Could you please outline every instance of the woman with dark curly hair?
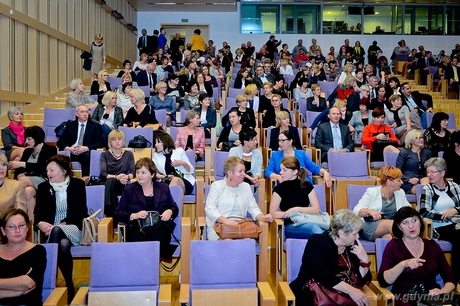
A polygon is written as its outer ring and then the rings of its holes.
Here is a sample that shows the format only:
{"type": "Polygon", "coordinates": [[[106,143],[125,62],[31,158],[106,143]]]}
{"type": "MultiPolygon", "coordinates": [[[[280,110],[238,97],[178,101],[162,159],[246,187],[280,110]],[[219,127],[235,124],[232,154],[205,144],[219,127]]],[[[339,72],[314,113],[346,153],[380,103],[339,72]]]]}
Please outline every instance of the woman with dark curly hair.
{"type": "Polygon", "coordinates": [[[438,112],[434,114],[430,128],[426,129],[423,136],[425,140],[425,148],[426,148],[432,151],[432,156],[438,156],[440,151],[444,151],[448,148],[451,132],[447,129],[449,116],[443,112],[438,112]]]}

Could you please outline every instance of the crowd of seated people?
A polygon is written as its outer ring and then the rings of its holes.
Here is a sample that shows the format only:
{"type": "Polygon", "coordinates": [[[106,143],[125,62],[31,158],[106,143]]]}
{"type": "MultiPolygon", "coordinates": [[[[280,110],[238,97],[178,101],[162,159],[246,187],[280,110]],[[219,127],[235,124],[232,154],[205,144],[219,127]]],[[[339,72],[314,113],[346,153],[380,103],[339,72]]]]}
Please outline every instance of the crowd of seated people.
{"type": "MultiPolygon", "coordinates": [[[[434,228],[440,239],[452,242],[454,275],[459,276],[458,250],[451,233],[452,224],[446,221],[457,209],[460,198],[457,186],[445,181],[444,177],[452,177],[458,181],[458,175],[439,160],[428,162],[429,158],[445,151],[447,165],[455,165],[460,155],[458,132],[451,134],[447,128],[448,114],[438,112],[422,135],[422,123],[426,122],[426,112],[432,112],[433,102],[425,95],[411,91],[409,83],[400,83],[396,77],[376,76],[376,68],[363,64],[366,53],[357,40],[354,47],[342,46],[339,56],[323,53],[314,39],[308,51],[300,41],[291,54],[286,43],[276,57],[270,44],[254,59],[247,46],[236,50],[233,56],[228,46],[216,51],[217,59],[211,55],[212,51],[196,49],[185,52],[179,48],[175,52],[180,53],[179,68],[172,60],[176,56],[158,56],[159,63],[150,63],[149,55],[144,55],[134,68],[143,71],[138,74],[130,69],[131,63],[128,59],[118,77],[122,77],[122,84],[112,93],[106,70],[101,70],[90,91],[97,95],[99,104],[88,99],[80,79],[72,80],[71,91],[67,97],[69,107],[76,107],[76,120],[68,124],[58,143],[59,148],[70,151],[70,160],[80,161],[84,175],[89,173],[89,151],[98,148],[109,147],[103,154],[105,161],[100,183],[106,186],[106,214],[131,225],[128,241],[158,240],[162,241],[162,258],[170,258],[165,237],[170,238],[170,229],[166,227],[156,232],[139,234],[135,220],[146,218],[146,211],[158,204],[162,222],[177,216],[177,210],[164,186],[154,179],[161,178],[166,184],[182,186],[185,194],[191,194],[195,184],[195,173],[184,151],[193,150],[198,161],[204,157],[204,139],[211,136],[212,128],[219,124],[216,107],[211,101],[214,91],[226,82],[224,75],[236,64],[240,65],[233,87],[244,89],[245,93],[236,96],[237,108],[230,109],[222,121],[223,128],[217,142],[219,148],[230,151],[231,158],[224,164],[226,178],[211,188],[205,210],[208,223],[208,239],[217,239],[211,225],[215,222],[232,224],[235,211],[244,217],[248,211],[254,219],[270,221],[274,218],[286,218],[286,237],[306,238],[325,231],[310,224],[298,228],[288,221],[290,214],[297,212],[318,213],[318,201],[307,171],[324,177],[327,185],[331,186],[331,178],[328,172],[314,163],[305,153],[291,113],[283,107],[283,98],[305,99],[308,111],[323,112],[327,118],[317,122],[316,147],[321,150],[322,161],[327,161],[327,152],[354,152],[354,141],[359,140],[370,150],[372,161],[383,161],[383,150],[390,142],[395,147],[402,147],[395,167],[384,167],[381,171],[381,186],[368,189],[353,212],[365,221],[352,220],[357,224],[348,234],[362,228],[361,237],[368,240],[394,235],[395,224],[400,224],[401,237],[395,237],[410,246],[421,241],[411,241],[402,227],[404,220],[418,215],[398,216],[398,209],[409,205],[403,193],[415,193],[416,184],[424,185],[420,213],[438,222],[434,228]],[[174,140],[167,134],[156,134],[154,157],[135,164],[132,152],[122,149],[125,137],[117,128],[139,122],[139,126],[157,123],[155,113],[156,109],[167,109],[168,125],[174,125],[176,112],[182,109],[190,110],[185,118],[185,126],[180,128],[174,140]],[[257,186],[264,170],[266,177],[280,182],[273,190],[270,214],[264,215],[256,205],[253,194],[243,182],[257,186]],[[265,128],[272,127],[269,146],[273,151],[267,168],[263,170],[256,130],[257,126],[265,128]],[[319,81],[338,81],[332,100],[323,95],[319,81]],[[132,81],[137,79],[141,86],[149,85],[150,99],[146,104],[145,95],[132,81]],[[153,201],[157,193],[164,195],[164,203],[159,204],[153,201]],[[141,190],[145,195],[137,203],[132,197],[141,190]],[[285,76],[295,76],[289,87],[285,76]],[[180,77],[175,72],[182,67],[186,68],[180,77]],[[127,185],[136,176],[138,183],[127,185]],[[276,64],[271,61],[272,56],[280,59],[276,64]],[[90,108],[95,108],[94,114],[89,118],[90,108]],[[339,128],[339,135],[333,132],[335,127],[339,128]],[[304,61],[314,62],[301,67],[304,61]],[[236,201],[235,195],[245,195],[236,201]],[[263,114],[261,123],[257,114],[263,114]],[[179,171],[184,177],[175,176],[179,171]],[[119,204],[117,194],[122,196],[119,204]]],[[[38,159],[46,159],[56,154],[55,148],[45,144],[37,127],[24,128],[22,124],[23,110],[13,109],[9,115],[11,124],[1,132],[7,156],[0,170],[1,189],[7,188],[4,210],[15,206],[30,213],[36,201],[42,207],[46,198],[42,186],[55,189],[56,196],[70,193],[71,169],[64,165],[69,161],[57,159],[49,163],[38,163],[38,159]],[[6,178],[7,167],[15,169],[19,185],[6,178]],[[39,164],[47,169],[34,169],[39,164]]],[[[70,245],[77,245],[81,234],[80,222],[87,212],[83,202],[77,204],[79,220],[57,222],[55,217],[39,209],[35,215],[35,226],[52,240],[62,244],[61,264],[69,295],[73,295],[69,251],[70,245]]],[[[398,273],[393,273],[395,262],[387,262],[385,268],[392,273],[379,273],[380,284],[397,284],[398,273]]],[[[340,250],[351,247],[342,231],[330,236],[340,250]]],[[[354,253],[362,261],[368,261],[358,244],[354,253]]],[[[55,198],[56,205],[75,205],[64,198],[55,198]]],[[[443,71],[448,77],[451,64],[443,60],[443,71]]],[[[404,54],[405,44],[401,43],[396,53],[404,54]]],[[[361,273],[360,279],[368,279],[367,273],[361,273]]]]}

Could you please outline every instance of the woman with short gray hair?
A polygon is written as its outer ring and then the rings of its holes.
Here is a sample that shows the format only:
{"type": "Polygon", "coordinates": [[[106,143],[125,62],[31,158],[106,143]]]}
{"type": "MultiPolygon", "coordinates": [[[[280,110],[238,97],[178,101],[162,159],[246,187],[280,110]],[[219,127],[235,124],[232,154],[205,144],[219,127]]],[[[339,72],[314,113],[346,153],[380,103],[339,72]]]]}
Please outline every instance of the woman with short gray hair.
{"type": "Polygon", "coordinates": [[[93,100],[87,95],[84,92],[84,86],[83,82],[80,78],[76,78],[71,81],[71,82],[69,86],[72,90],[71,92],[67,93],[66,102],[66,108],[75,108],[79,105],[82,104],[86,104],[90,109],[95,108],[98,104],[98,102],[93,100]]]}
{"type": "Polygon", "coordinates": [[[9,108],[7,114],[10,121],[9,125],[3,129],[1,133],[5,154],[9,161],[18,161],[21,159],[24,149],[25,138],[24,136],[25,128],[22,122],[24,114],[22,108],[14,106],[9,108]]]}
{"type": "Polygon", "coordinates": [[[449,241],[452,245],[452,269],[456,277],[457,283],[460,278],[460,241],[458,238],[458,230],[456,230],[456,223],[452,222],[452,217],[460,215],[460,187],[456,183],[445,180],[446,168],[445,160],[438,157],[434,157],[425,162],[425,166],[429,183],[423,187],[418,209],[423,217],[433,221],[433,238],[437,238],[441,240],[449,241]]]}

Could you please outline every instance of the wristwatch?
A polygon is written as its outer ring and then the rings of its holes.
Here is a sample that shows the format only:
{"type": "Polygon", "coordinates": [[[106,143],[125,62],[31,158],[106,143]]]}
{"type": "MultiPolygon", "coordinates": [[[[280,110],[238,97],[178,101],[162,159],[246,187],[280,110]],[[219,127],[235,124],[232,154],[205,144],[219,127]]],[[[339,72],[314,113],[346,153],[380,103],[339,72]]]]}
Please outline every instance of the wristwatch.
{"type": "Polygon", "coordinates": [[[366,263],[367,262],[360,261],[360,266],[364,268],[369,268],[372,262],[370,261],[366,263]]]}

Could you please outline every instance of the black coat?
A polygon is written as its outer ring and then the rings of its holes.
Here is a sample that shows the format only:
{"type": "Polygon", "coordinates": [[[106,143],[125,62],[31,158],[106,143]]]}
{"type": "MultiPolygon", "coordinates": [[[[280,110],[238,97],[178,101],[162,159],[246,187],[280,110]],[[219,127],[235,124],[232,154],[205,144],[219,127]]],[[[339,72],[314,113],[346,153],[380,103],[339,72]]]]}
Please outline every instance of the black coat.
{"type": "Polygon", "coordinates": [[[26,167],[21,167],[15,170],[14,175],[15,179],[20,173],[26,173],[27,176],[41,176],[46,179],[46,163],[47,159],[57,154],[57,148],[54,146],[50,146],[44,143],[38,156],[37,163],[31,163],[27,162],[29,158],[33,152],[33,148],[29,148],[25,149],[21,158],[21,161],[26,163],[26,167]]]}
{"type": "MultiPolygon", "coordinates": [[[[97,148],[106,147],[102,136],[102,129],[100,124],[95,122],[91,120],[88,120],[86,125],[84,137],[83,142],[83,146],[87,146],[91,150],[96,150],[97,148]]],[[[59,150],[63,150],[67,147],[71,147],[73,145],[77,142],[78,130],[80,128],[78,119],[68,123],[57,143],[59,150]]]]}

